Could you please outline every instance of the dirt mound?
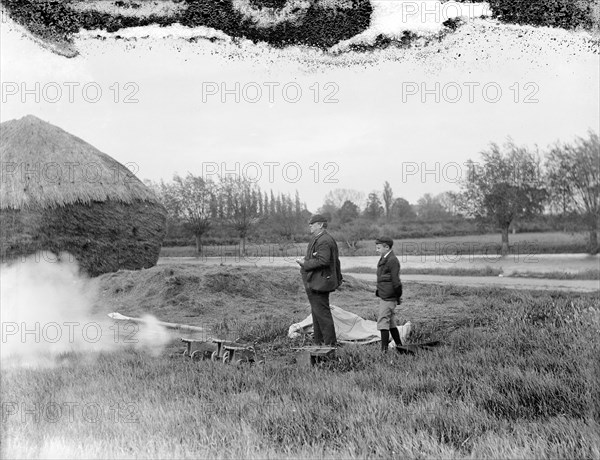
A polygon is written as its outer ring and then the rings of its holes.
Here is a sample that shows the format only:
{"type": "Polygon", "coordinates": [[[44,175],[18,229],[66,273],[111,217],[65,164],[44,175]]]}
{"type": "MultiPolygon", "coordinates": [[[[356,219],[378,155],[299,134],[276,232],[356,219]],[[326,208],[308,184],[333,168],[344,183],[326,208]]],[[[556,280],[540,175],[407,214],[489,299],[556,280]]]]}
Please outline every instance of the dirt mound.
{"type": "Polygon", "coordinates": [[[215,270],[209,271],[204,275],[204,285],[207,291],[214,293],[227,293],[252,298],[262,298],[270,296],[295,295],[302,289],[302,282],[297,270],[293,269],[282,270],[278,269],[268,269],[268,270],[251,267],[228,267],[227,269],[219,268],[215,270]]]}
{"type": "MultiPolygon", "coordinates": [[[[239,314],[254,317],[276,314],[284,314],[291,319],[292,315],[305,311],[308,304],[299,272],[296,268],[181,265],[172,264],[154,267],[150,269],[134,271],[124,270],[99,276],[96,280],[99,284],[100,298],[96,306],[97,310],[107,313],[116,311],[131,316],[136,316],[149,313],[164,321],[177,322],[193,325],[206,325],[206,322],[221,321],[226,315],[236,319],[239,314]]],[[[346,276],[339,293],[370,290],[367,282],[346,276]]]]}
{"type": "Polygon", "coordinates": [[[138,271],[124,270],[103,275],[97,278],[101,295],[96,308],[106,313],[116,311],[130,315],[150,313],[163,320],[191,324],[197,324],[210,318],[221,317],[224,309],[231,310],[232,315],[254,309],[258,312],[269,310],[268,306],[281,309],[281,304],[299,302],[304,294],[301,279],[297,271],[292,269],[220,266],[212,267],[181,265],[169,265],[138,271]]]}

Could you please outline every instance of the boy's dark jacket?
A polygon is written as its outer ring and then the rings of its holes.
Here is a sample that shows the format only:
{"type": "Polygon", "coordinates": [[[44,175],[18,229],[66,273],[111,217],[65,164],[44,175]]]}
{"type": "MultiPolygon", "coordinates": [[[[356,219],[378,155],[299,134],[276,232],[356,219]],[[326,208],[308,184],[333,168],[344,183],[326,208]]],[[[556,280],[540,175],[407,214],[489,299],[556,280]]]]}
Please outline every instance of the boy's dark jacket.
{"type": "Polygon", "coordinates": [[[392,250],[386,257],[381,257],[378,263],[377,270],[377,288],[376,295],[382,299],[388,301],[394,301],[398,302],[402,296],[402,285],[400,279],[400,264],[397,257],[392,250]]]}
{"type": "Polygon", "coordinates": [[[336,290],[342,284],[342,277],[337,244],[333,238],[325,230],[309,242],[304,264],[301,270],[303,279],[305,286],[315,291],[328,292],[336,290]]]}

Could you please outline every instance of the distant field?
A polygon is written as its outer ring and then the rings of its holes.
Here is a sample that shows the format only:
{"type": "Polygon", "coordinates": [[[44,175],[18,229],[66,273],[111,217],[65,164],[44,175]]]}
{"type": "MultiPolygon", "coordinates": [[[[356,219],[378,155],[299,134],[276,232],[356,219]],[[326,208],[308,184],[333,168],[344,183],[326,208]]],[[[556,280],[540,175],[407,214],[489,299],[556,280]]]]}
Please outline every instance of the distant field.
{"type": "MultiPolygon", "coordinates": [[[[487,266],[482,268],[444,268],[440,267],[428,268],[405,268],[401,270],[401,275],[416,274],[438,275],[451,276],[507,276],[523,278],[536,278],[566,280],[570,279],[589,280],[600,280],[600,268],[593,270],[586,270],[574,273],[561,271],[541,272],[527,271],[504,274],[504,269],[487,266]]],[[[358,266],[345,269],[343,273],[350,274],[354,273],[369,274],[376,274],[378,270],[374,267],[358,266]]]]}
{"type": "MultiPolygon", "coordinates": [[[[487,265],[486,267],[473,269],[465,268],[408,268],[401,269],[401,274],[433,274],[451,276],[497,276],[503,274],[502,268],[495,268],[487,265]]],[[[377,274],[377,267],[358,266],[345,269],[344,273],[350,274],[354,273],[365,274],[377,274]]]]}
{"type": "MultiPolygon", "coordinates": [[[[396,240],[394,247],[396,253],[411,255],[429,255],[478,254],[493,255],[500,254],[501,244],[501,238],[499,234],[479,235],[396,240]]],[[[588,236],[586,232],[571,233],[554,232],[550,233],[519,233],[509,236],[511,254],[527,255],[557,253],[585,253],[588,236]]],[[[250,242],[247,246],[247,252],[249,256],[262,257],[298,257],[304,255],[306,248],[306,243],[294,243],[284,244],[274,243],[257,244],[250,242]]],[[[358,243],[356,251],[350,251],[345,243],[338,242],[341,254],[347,256],[366,256],[375,255],[374,241],[364,240],[358,243]]],[[[240,254],[240,245],[224,245],[222,246],[203,246],[203,256],[208,257],[233,256],[240,254]]],[[[199,255],[193,246],[186,247],[163,247],[161,251],[161,257],[193,257],[199,255]]]]}
{"type": "MultiPolygon", "coordinates": [[[[493,255],[500,254],[501,246],[501,234],[484,234],[463,236],[398,240],[394,245],[395,252],[410,255],[439,254],[484,254],[493,255]]],[[[525,233],[509,234],[509,241],[510,253],[523,255],[530,254],[563,253],[585,253],[588,236],[588,233],[582,232],[574,233],[550,232],[548,233],[525,233]]],[[[374,241],[360,241],[359,249],[355,255],[372,255],[374,251],[374,241]]]]}
{"type": "MultiPolygon", "coordinates": [[[[409,320],[416,326],[411,341],[442,340],[446,345],[413,357],[391,353],[382,358],[377,345],[343,346],[335,360],[313,369],[292,349],[301,343],[286,336],[289,325],[305,317],[309,311],[297,270],[171,265],[136,272],[124,271],[99,277],[101,297],[97,313],[115,310],[134,317],[149,311],[160,319],[210,327],[212,331],[256,342],[257,350],[267,358],[267,364],[241,367],[183,358],[177,336],[157,358],[125,345],[113,353],[62,353],[58,367],[42,369],[26,368],[4,369],[0,377],[3,412],[1,458],[383,458],[598,458],[600,453],[600,369],[596,358],[600,355],[600,303],[597,295],[412,285],[397,313],[402,323],[409,320]]],[[[375,319],[376,301],[369,285],[349,277],[343,289],[332,295],[332,303],[369,319],[375,319]]]]}

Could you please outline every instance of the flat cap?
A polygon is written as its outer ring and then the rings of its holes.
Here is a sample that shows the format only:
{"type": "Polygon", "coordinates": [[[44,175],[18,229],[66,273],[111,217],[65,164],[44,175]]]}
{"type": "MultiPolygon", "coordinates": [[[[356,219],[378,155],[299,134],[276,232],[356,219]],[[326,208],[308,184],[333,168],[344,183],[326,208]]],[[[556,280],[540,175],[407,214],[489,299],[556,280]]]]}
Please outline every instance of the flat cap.
{"type": "Polygon", "coordinates": [[[377,244],[384,244],[391,248],[393,245],[393,241],[391,238],[384,236],[380,236],[382,237],[377,238],[375,242],[377,244]]]}
{"type": "Polygon", "coordinates": [[[327,222],[327,218],[322,215],[318,214],[316,214],[312,216],[309,222],[309,224],[311,224],[319,222],[327,222]]]}

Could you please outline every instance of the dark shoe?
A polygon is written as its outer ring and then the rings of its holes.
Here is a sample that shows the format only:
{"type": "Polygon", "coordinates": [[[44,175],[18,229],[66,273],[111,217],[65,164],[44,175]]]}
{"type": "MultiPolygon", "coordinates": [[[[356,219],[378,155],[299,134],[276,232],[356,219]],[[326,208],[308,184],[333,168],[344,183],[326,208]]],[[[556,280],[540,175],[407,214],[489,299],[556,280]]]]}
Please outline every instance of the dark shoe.
{"type": "Polygon", "coordinates": [[[408,355],[413,355],[416,353],[412,349],[407,346],[396,346],[395,348],[398,353],[408,355]]]}

